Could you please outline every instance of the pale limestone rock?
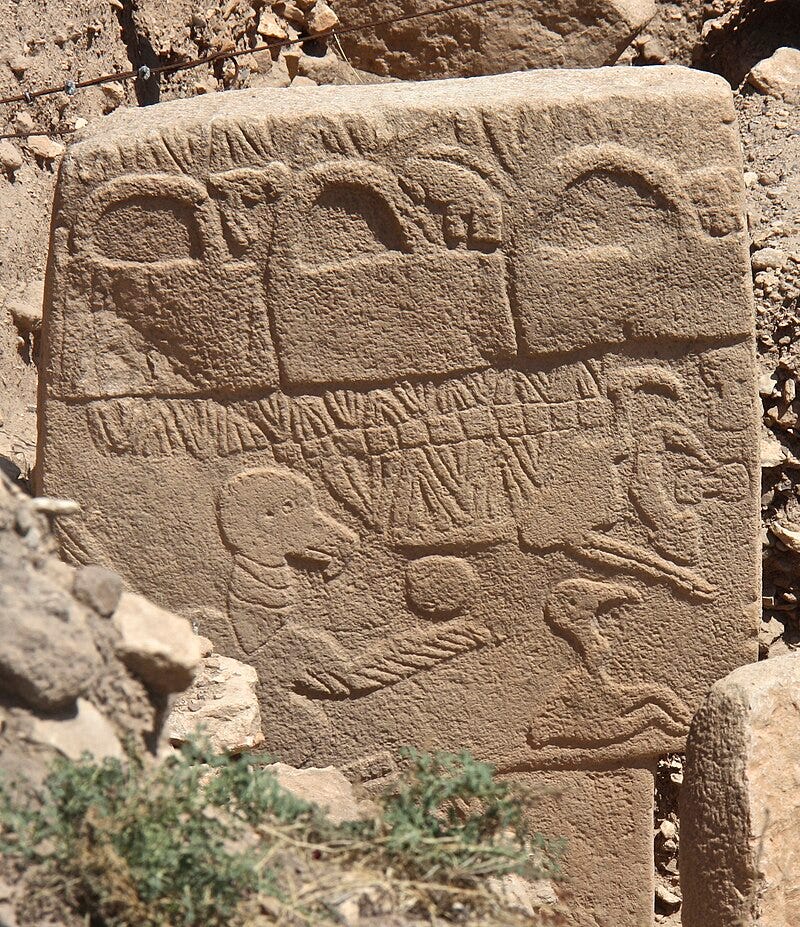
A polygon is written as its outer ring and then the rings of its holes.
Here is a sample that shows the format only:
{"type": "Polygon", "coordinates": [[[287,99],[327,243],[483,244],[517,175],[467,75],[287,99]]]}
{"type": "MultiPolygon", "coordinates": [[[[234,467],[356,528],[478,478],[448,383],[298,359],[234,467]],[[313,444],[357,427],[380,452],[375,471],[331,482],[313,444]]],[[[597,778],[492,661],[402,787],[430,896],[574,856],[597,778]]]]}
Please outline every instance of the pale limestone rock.
{"type": "Polygon", "coordinates": [[[204,657],[192,686],[175,701],[166,723],[166,736],[175,747],[191,739],[204,738],[215,753],[236,754],[252,750],[263,743],[264,737],[261,728],[261,715],[257,693],[258,677],[254,668],[231,658],[213,654],[204,657]]]}
{"type": "Polygon", "coordinates": [[[25,73],[35,62],[33,57],[22,55],[14,55],[8,59],[8,66],[17,78],[21,78],[25,73]]]}
{"type": "Polygon", "coordinates": [[[13,173],[21,167],[23,163],[23,157],[18,147],[9,140],[0,140],[0,164],[5,171],[13,173]]]}
{"type": "Polygon", "coordinates": [[[516,874],[510,874],[502,878],[493,878],[488,880],[488,888],[502,901],[504,908],[527,918],[534,918],[542,908],[555,907],[559,902],[553,883],[545,879],[533,881],[524,878],[516,874]]]}
{"type": "Polygon", "coordinates": [[[18,330],[22,333],[37,334],[41,328],[43,311],[44,287],[44,280],[38,279],[26,284],[20,288],[11,292],[7,298],[5,304],[18,330]]]}
{"type": "Polygon", "coordinates": [[[282,763],[264,767],[273,773],[281,786],[300,798],[318,805],[325,810],[332,823],[361,820],[369,817],[377,812],[376,806],[369,800],[358,797],[351,782],[336,767],[298,769],[282,763]]]}
{"type": "Polygon", "coordinates": [[[751,265],[755,271],[762,271],[770,269],[783,269],[788,266],[789,260],[789,255],[785,252],[779,249],[773,247],[760,249],[751,255],[751,265]]]}
{"type": "Polygon", "coordinates": [[[313,87],[317,86],[316,82],[311,78],[298,74],[293,78],[290,86],[292,89],[313,87]]]}
{"type": "Polygon", "coordinates": [[[315,36],[327,33],[334,29],[339,23],[339,18],[332,8],[323,0],[318,0],[316,2],[306,17],[306,27],[309,34],[315,36]]]}
{"type": "Polygon", "coordinates": [[[770,531],[790,550],[796,554],[800,554],[800,531],[785,526],[776,521],[770,527],[770,531]]]}
{"type": "Polygon", "coordinates": [[[168,694],[182,691],[190,685],[200,662],[200,645],[187,620],[164,610],[141,596],[123,592],[112,619],[119,633],[116,649],[118,655],[129,668],[142,678],[153,691],[168,694]]]}
{"type": "Polygon", "coordinates": [[[773,55],[754,66],[747,76],[746,81],[762,93],[783,99],[789,102],[800,102],[800,49],[788,47],[783,47],[776,50],[773,55]]]}
{"type": "Polygon", "coordinates": [[[65,145],[53,138],[43,135],[30,135],[25,141],[25,145],[36,157],[46,161],[52,161],[64,154],[65,149],[65,145]]]}
{"type": "Polygon", "coordinates": [[[800,655],[792,653],[738,669],[716,684],[694,720],[689,738],[684,785],[681,794],[681,875],[684,927],[786,927],[800,923],[800,687],[800,655]]]}
{"type": "Polygon", "coordinates": [[[279,40],[287,37],[287,32],[281,24],[277,17],[268,7],[263,7],[260,13],[257,28],[258,34],[267,40],[279,40]]]}
{"type": "Polygon", "coordinates": [[[77,700],[76,708],[62,716],[44,718],[40,717],[33,717],[30,738],[34,743],[54,749],[69,759],[76,761],[80,759],[84,753],[88,753],[98,760],[109,758],[123,760],[124,752],[111,723],[91,702],[81,698],[77,700]]]}
{"type": "Polygon", "coordinates": [[[770,468],[782,466],[790,455],[789,453],[772,433],[766,432],[762,437],[760,441],[760,456],[762,468],[770,468]]]}

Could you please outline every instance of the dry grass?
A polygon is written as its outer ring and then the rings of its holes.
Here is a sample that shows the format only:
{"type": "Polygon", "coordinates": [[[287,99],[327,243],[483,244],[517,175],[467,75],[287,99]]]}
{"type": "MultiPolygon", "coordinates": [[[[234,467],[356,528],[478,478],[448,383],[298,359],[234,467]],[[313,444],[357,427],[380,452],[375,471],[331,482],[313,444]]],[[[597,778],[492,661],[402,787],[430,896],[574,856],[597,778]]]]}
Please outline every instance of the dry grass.
{"type": "MultiPolygon", "coordinates": [[[[371,819],[334,825],[319,808],[285,791],[261,762],[248,758],[212,759],[193,746],[176,760],[155,767],[133,757],[128,763],[57,762],[43,791],[25,804],[8,789],[0,792],[0,851],[30,866],[38,876],[29,883],[22,910],[41,913],[57,902],[93,927],[302,927],[332,924],[417,925],[451,924],[512,926],[562,923],[557,912],[543,909],[534,917],[502,888],[508,881],[556,875],[558,849],[525,831],[523,801],[508,784],[495,781],[491,768],[467,756],[408,754],[409,774],[379,802],[379,812],[371,819]]],[[[37,923],[22,915],[21,925],[37,923]]]]}

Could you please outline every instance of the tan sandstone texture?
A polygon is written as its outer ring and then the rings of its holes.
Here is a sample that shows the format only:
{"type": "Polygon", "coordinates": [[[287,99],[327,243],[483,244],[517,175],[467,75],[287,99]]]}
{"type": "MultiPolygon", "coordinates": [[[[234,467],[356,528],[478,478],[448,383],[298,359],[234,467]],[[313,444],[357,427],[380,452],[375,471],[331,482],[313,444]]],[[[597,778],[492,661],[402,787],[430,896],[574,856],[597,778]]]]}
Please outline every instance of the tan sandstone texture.
{"type": "Polygon", "coordinates": [[[694,720],[690,731],[681,804],[681,875],[684,927],[789,927],[800,923],[800,763],[800,655],[795,654],[740,668],[715,685],[694,720]]]}
{"type": "MultiPolygon", "coordinates": [[[[753,324],[739,148],[729,87],[718,78],[678,69],[541,72],[421,84],[241,92],[114,115],[68,150],[60,175],[47,291],[40,486],[81,501],[83,514],[59,519],[65,554],[121,569],[132,587],[193,618],[220,652],[257,667],[268,749],[292,764],[337,765],[355,780],[391,774],[398,745],[467,749],[513,776],[558,770],[590,776],[600,791],[628,781],[613,828],[598,811],[598,835],[629,824],[640,838],[652,804],[652,758],[683,746],[690,719],[713,681],[755,656],[758,486],[753,324]]],[[[651,914],[651,870],[609,838],[603,877],[617,888],[601,902],[618,927],[640,927],[651,914]]],[[[591,889],[575,903],[575,924],[595,924],[591,889]]],[[[577,801],[568,829],[591,833],[594,819],[577,801]]]]}
{"type": "Polygon", "coordinates": [[[351,63],[372,72],[406,79],[470,76],[536,68],[571,67],[597,67],[614,63],[634,38],[656,14],[655,0],[500,0],[434,16],[428,16],[369,28],[368,24],[427,11],[450,4],[432,4],[424,0],[386,0],[378,5],[371,0],[352,0],[339,7],[344,28],[367,26],[340,39],[351,63]]]}

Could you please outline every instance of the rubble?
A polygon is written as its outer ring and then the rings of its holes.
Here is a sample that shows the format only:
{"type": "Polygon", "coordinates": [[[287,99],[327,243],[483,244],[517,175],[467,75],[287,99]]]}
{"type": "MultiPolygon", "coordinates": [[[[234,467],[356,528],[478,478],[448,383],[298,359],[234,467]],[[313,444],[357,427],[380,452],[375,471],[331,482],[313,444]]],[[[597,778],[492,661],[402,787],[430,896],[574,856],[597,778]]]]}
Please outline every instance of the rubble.
{"type": "Polygon", "coordinates": [[[357,795],[353,785],[336,767],[298,769],[282,763],[278,763],[265,767],[275,775],[279,784],[299,798],[315,803],[324,809],[332,822],[337,823],[360,820],[370,817],[376,812],[376,807],[370,800],[357,795]]]}
{"type": "Polygon", "coordinates": [[[179,746],[193,739],[203,739],[215,753],[237,754],[250,751],[263,744],[262,720],[257,691],[258,677],[254,668],[237,660],[212,653],[210,642],[207,642],[202,661],[192,686],[174,702],[165,725],[167,737],[174,746],[179,746]]]}
{"type": "Polygon", "coordinates": [[[52,500],[30,499],[0,472],[0,771],[31,786],[40,781],[55,753],[77,760],[84,751],[99,757],[122,757],[126,742],[145,752],[156,752],[165,706],[164,694],[191,682],[193,667],[199,659],[200,645],[185,620],[157,608],[138,596],[120,594],[121,578],[102,567],[87,567],[76,570],[57,559],[48,520],[42,509],[53,511],[52,500]],[[116,653],[135,665],[140,675],[132,676],[116,653]]]}
{"type": "Polygon", "coordinates": [[[154,691],[163,694],[182,692],[191,684],[200,663],[200,644],[188,621],[161,608],[141,596],[127,592],[122,594],[112,617],[112,621],[119,635],[115,645],[115,650],[120,659],[154,691]]]}
{"type": "Polygon", "coordinates": [[[800,49],[783,47],[776,50],[772,56],[761,61],[751,69],[746,79],[748,83],[762,93],[793,103],[800,103],[800,49]]]}

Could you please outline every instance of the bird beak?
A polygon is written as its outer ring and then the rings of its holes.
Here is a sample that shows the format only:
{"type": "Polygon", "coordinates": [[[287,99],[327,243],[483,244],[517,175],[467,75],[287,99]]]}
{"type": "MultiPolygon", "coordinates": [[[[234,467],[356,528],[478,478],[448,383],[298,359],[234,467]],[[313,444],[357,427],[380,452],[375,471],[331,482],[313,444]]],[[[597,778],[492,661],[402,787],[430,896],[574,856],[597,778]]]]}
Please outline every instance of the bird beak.
{"type": "Polygon", "coordinates": [[[341,573],[358,545],[358,535],[336,520],[322,513],[315,516],[309,527],[310,542],[294,554],[296,558],[308,567],[321,571],[326,580],[332,579],[341,573]]]}

